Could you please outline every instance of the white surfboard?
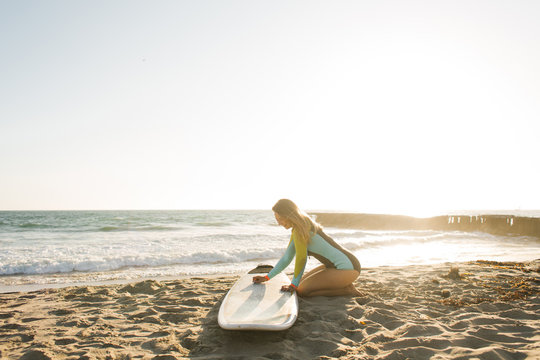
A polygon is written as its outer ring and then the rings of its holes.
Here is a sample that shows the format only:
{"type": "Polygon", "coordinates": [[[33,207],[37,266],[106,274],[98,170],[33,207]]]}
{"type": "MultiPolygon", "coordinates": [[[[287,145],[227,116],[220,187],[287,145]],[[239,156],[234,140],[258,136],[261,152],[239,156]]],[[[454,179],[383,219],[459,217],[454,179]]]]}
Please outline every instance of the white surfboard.
{"type": "Polygon", "coordinates": [[[296,293],[285,292],[281,291],[281,286],[290,284],[290,280],[285,274],[281,273],[269,281],[258,284],[252,283],[253,276],[260,275],[265,275],[250,272],[239,279],[228,292],[221,305],[218,316],[218,322],[221,328],[229,330],[257,330],[276,331],[288,329],[295,323],[298,315],[298,299],[296,293]]]}

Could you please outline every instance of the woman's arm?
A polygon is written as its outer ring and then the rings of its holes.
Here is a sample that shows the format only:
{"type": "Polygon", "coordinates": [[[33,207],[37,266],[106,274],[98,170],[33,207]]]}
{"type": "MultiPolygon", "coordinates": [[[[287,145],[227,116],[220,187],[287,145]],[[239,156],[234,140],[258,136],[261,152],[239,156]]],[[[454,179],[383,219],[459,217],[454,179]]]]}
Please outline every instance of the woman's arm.
{"type": "Polygon", "coordinates": [[[307,262],[307,246],[304,242],[300,240],[298,235],[293,231],[292,235],[292,239],[295,246],[296,252],[296,258],[295,265],[294,276],[291,283],[295,288],[299,286],[300,281],[303,275],[307,262]]]}
{"type": "Polygon", "coordinates": [[[270,279],[278,274],[286,268],[291,262],[295,255],[295,245],[293,241],[292,242],[292,238],[284,254],[272,270],[267,275],[269,279],[270,279]]]}
{"type": "Polygon", "coordinates": [[[257,276],[253,277],[253,282],[257,283],[261,283],[267,281],[278,274],[286,268],[290,264],[292,260],[295,255],[295,248],[294,243],[291,238],[291,240],[284,254],[272,270],[265,276],[257,276]]]}

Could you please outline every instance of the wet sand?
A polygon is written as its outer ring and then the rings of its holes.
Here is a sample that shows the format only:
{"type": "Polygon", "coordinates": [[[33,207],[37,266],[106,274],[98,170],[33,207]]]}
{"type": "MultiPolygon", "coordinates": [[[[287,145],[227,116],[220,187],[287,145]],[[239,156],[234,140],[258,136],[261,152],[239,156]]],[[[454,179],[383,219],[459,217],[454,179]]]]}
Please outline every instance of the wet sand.
{"type": "Polygon", "coordinates": [[[356,285],[365,295],[358,297],[314,298],[300,299],[299,319],[291,329],[280,332],[238,332],[222,330],[217,323],[217,316],[222,299],[237,277],[233,276],[156,281],[150,280],[137,283],[95,286],[84,286],[4,294],[0,294],[0,359],[305,359],[540,359],[540,260],[528,263],[505,263],[483,262],[364,269],[356,285]]]}

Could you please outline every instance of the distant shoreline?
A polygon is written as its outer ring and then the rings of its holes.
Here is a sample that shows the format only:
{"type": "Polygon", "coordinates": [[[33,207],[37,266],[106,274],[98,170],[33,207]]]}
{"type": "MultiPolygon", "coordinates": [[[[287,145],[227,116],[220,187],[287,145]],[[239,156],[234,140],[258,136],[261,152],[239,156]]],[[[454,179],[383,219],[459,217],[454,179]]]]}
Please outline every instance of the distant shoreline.
{"type": "Polygon", "coordinates": [[[344,213],[316,212],[310,212],[310,215],[314,215],[319,223],[324,226],[331,227],[370,230],[420,230],[453,231],[473,232],[478,231],[498,235],[527,236],[532,236],[540,238],[540,217],[533,217],[510,215],[457,215],[445,215],[426,218],[418,218],[409,216],[376,214],[344,213]]]}
{"type": "MultiPolygon", "coordinates": [[[[399,212],[361,212],[353,210],[333,210],[320,208],[318,209],[305,210],[309,213],[349,214],[391,215],[400,216],[405,216],[423,218],[441,216],[481,216],[479,215],[487,216],[498,215],[503,216],[526,217],[540,218],[540,209],[536,210],[519,210],[515,209],[485,210],[451,210],[443,212],[434,212],[429,216],[417,216],[409,215],[399,212]]],[[[117,209],[94,209],[90,208],[88,209],[0,209],[0,213],[23,212],[101,212],[267,212],[271,213],[271,208],[251,209],[225,209],[214,209],[210,208],[206,209],[117,209]]]]}

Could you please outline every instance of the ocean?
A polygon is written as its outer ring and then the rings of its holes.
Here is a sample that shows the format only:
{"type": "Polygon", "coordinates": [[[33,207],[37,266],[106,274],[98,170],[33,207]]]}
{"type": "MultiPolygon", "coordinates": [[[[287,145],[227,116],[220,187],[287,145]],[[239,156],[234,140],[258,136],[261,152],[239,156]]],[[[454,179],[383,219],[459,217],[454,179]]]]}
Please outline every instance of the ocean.
{"type": "MultiPolygon", "coordinates": [[[[0,211],[0,292],[81,284],[132,281],[147,279],[171,279],[180,277],[243,273],[259,264],[275,264],[283,253],[288,243],[290,232],[277,225],[271,211],[241,211],[179,210],[175,211],[0,211]]],[[[479,231],[458,231],[419,229],[383,230],[324,227],[328,234],[358,257],[363,267],[399,266],[480,260],[511,261],[526,261],[540,258],[540,238],[536,236],[509,234],[492,234],[479,231]]],[[[319,265],[315,259],[309,259],[308,268],[319,265]]]]}

